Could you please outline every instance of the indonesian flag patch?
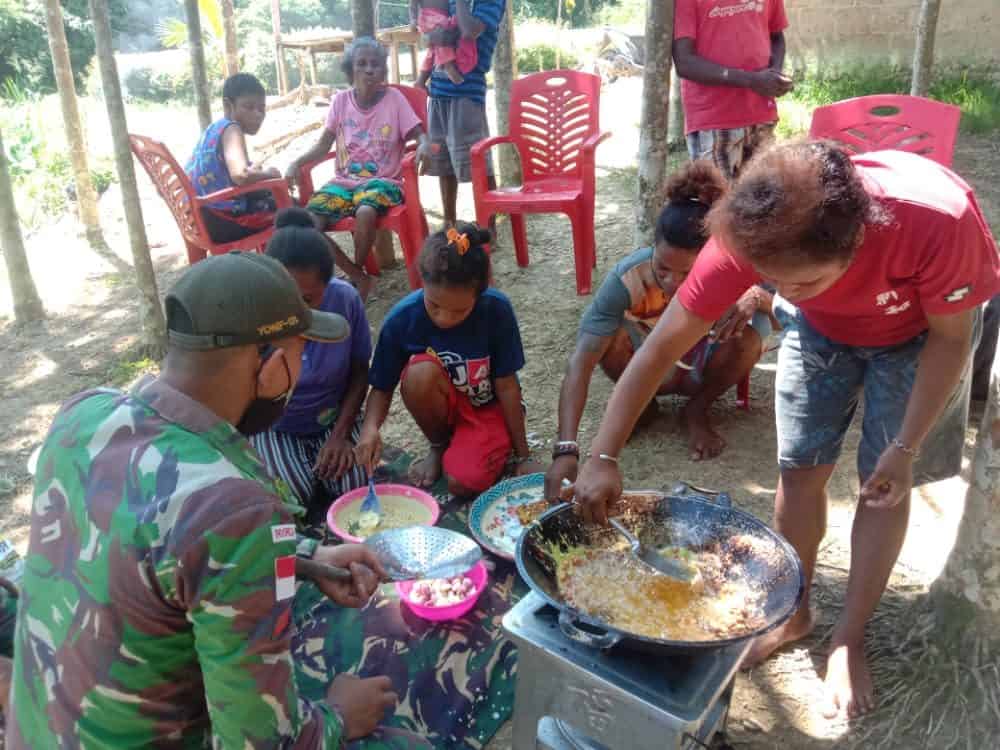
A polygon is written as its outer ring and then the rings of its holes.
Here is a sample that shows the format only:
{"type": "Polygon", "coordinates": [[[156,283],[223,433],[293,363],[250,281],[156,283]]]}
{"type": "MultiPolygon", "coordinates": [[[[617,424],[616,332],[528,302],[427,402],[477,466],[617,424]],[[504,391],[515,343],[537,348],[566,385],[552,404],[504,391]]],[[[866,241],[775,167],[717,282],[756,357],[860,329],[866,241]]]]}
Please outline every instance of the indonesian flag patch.
{"type": "Polygon", "coordinates": [[[277,601],[281,601],[292,598],[295,593],[295,555],[280,557],[275,560],[275,597],[277,601]]]}

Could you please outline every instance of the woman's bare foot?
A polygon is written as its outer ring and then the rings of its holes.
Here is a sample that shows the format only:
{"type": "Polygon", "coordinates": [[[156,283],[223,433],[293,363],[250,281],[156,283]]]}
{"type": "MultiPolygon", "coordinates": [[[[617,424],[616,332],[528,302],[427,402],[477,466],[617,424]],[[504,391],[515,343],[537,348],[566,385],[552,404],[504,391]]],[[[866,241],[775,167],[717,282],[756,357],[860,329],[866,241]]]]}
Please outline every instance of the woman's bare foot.
{"type": "Polygon", "coordinates": [[[815,627],[815,618],[810,609],[801,609],[789,620],[781,626],[755,639],[740,665],[741,669],[751,669],[770,657],[773,653],[788,644],[802,639],[809,635],[815,627]]]}
{"type": "Polygon", "coordinates": [[[423,488],[430,488],[442,476],[442,463],[445,446],[430,446],[427,454],[424,458],[411,463],[408,472],[409,481],[415,486],[423,488]]]}
{"type": "Polygon", "coordinates": [[[828,719],[840,718],[855,718],[872,711],[875,706],[873,682],[865,654],[863,641],[859,643],[833,641],[828,659],[824,687],[823,716],[828,719]]]}
{"type": "Polygon", "coordinates": [[[690,458],[695,461],[705,460],[718,457],[726,446],[726,441],[711,425],[708,414],[708,410],[694,399],[690,399],[684,408],[683,412],[689,435],[690,458]]]}

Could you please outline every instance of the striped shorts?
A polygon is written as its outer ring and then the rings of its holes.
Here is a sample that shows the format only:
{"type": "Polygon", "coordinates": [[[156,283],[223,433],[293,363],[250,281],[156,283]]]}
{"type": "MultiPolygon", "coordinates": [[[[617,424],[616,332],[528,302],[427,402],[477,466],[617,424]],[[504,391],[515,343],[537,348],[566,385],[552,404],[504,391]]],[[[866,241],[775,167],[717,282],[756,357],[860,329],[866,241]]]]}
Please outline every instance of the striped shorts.
{"type": "Polygon", "coordinates": [[[712,161],[728,180],[735,180],[745,163],[749,162],[754,155],[768,146],[774,139],[775,123],[765,123],[738,128],[698,131],[687,134],[687,143],[690,159],[694,161],[702,159],[712,161]]]}
{"type": "MultiPolygon", "coordinates": [[[[362,466],[354,465],[337,480],[324,480],[314,476],[313,469],[322,448],[332,431],[332,426],[321,433],[302,435],[270,430],[251,436],[251,443],[275,478],[283,480],[308,510],[315,510],[319,504],[328,505],[330,501],[351,490],[365,485],[368,480],[367,472],[362,466]]],[[[359,416],[351,430],[350,441],[356,444],[360,436],[361,416],[359,416]]]]}

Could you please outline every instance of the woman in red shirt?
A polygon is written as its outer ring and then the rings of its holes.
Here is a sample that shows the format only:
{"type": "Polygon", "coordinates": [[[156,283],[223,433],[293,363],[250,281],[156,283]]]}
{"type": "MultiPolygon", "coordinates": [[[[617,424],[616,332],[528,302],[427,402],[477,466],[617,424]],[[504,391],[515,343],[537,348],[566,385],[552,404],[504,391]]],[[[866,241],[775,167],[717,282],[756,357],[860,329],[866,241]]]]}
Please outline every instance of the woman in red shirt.
{"type": "Polygon", "coordinates": [[[801,609],[782,627],[756,641],[747,658],[748,666],[810,633],[815,622],[809,606],[809,588],[826,523],[826,487],[861,395],[865,400],[863,434],[857,457],[861,491],[852,531],[852,558],[844,608],[833,633],[826,677],[825,716],[855,716],[874,708],[872,681],[864,652],[864,631],[886,585],[905,536],[911,487],[958,473],[968,409],[969,364],[980,321],[979,306],[1000,290],[1000,267],[996,247],[970,187],[949,170],[917,155],[888,151],[851,157],[829,143],[796,143],[773,148],[755,160],[707,218],[713,237],[665,313],[614,389],[592,448],[593,457],[581,470],[574,492],[586,519],[604,522],[623,485],[617,459],[636,421],[668,369],[709,330],[713,321],[752,284],[765,280],[776,287],[775,313],[785,329],[777,370],[776,413],[780,475],[775,502],[775,526],[798,550],[808,581],[801,609]]]}

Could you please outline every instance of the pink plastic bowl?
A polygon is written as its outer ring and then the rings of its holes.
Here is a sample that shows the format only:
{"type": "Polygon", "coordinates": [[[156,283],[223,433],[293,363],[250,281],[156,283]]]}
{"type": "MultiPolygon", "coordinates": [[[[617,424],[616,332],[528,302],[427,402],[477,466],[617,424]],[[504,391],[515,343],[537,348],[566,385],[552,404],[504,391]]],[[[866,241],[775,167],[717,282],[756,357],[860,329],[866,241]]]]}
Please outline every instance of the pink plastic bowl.
{"type": "Polygon", "coordinates": [[[446,607],[433,607],[417,604],[410,599],[410,592],[416,582],[412,580],[394,583],[402,601],[419,617],[429,621],[438,622],[458,619],[472,610],[488,583],[488,573],[483,561],[479,561],[470,571],[465,573],[471,580],[474,586],[474,591],[464,600],[457,604],[446,607]]]}
{"type": "MultiPolygon", "coordinates": [[[[388,495],[406,496],[421,504],[431,512],[431,519],[427,525],[436,525],[440,515],[440,508],[436,500],[428,493],[409,485],[393,484],[378,484],[375,491],[379,496],[388,495]]],[[[327,517],[327,523],[330,529],[344,541],[354,543],[362,543],[363,539],[352,535],[337,525],[335,521],[338,514],[349,505],[362,502],[368,490],[367,485],[344,494],[333,503],[328,510],[327,517]]]]}

